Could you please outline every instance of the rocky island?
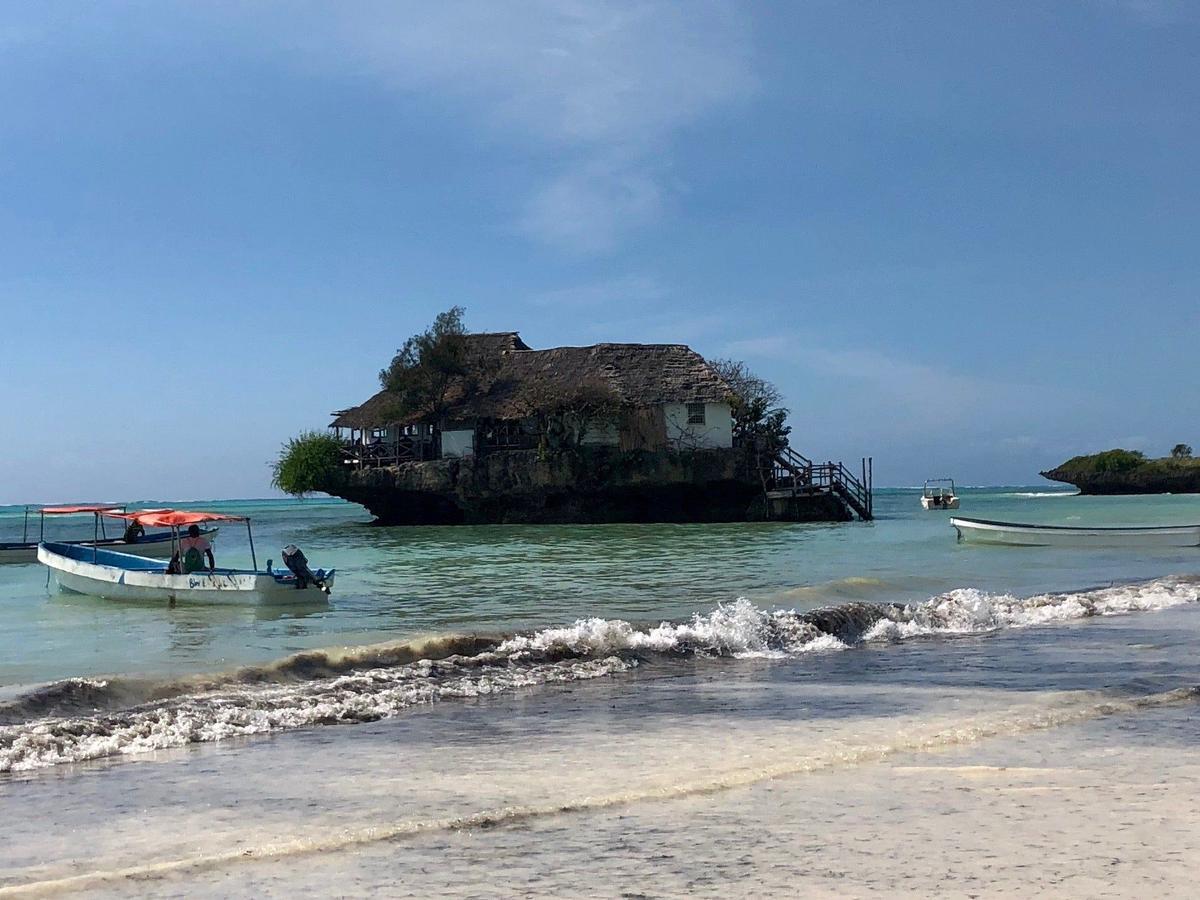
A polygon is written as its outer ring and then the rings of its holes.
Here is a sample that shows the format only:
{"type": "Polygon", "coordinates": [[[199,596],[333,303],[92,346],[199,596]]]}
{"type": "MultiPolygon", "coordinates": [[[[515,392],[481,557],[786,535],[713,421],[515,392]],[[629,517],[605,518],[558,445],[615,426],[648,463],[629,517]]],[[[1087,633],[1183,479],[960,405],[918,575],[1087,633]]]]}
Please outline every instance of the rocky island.
{"type": "Polygon", "coordinates": [[[1170,456],[1159,458],[1148,458],[1141,452],[1122,449],[1114,449],[1095,454],[1074,457],[1054,468],[1040,473],[1044,478],[1076,485],[1082,494],[1101,495],[1174,493],[1200,493],[1200,459],[1193,458],[1191,448],[1181,443],[1175,447],[1170,456]]]}
{"type": "Polygon", "coordinates": [[[380,376],[382,390],[358,406],[336,411],[328,432],[310,432],[288,442],[274,465],[273,484],[289,493],[325,492],[364,505],[382,525],[632,522],[833,521],[872,517],[870,479],[865,461],[859,474],[833,462],[815,463],[791,449],[778,391],[737,362],[705,359],[683,344],[614,344],[532,350],[516,332],[469,333],[462,326],[462,309],[441,314],[427,332],[412,336],[380,376]]]}

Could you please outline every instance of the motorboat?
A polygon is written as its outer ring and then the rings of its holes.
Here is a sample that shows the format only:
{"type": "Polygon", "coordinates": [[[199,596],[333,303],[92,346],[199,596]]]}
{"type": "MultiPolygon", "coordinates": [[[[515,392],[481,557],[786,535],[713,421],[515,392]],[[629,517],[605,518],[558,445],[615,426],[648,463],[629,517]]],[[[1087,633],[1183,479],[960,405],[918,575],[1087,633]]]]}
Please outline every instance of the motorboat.
{"type": "Polygon", "coordinates": [[[955,492],[955,486],[953,480],[948,478],[927,480],[924,485],[921,500],[922,507],[926,510],[941,510],[958,509],[960,505],[959,499],[955,492]]]}
{"type": "Polygon", "coordinates": [[[1116,548],[1129,549],[1200,546],[1200,525],[1096,527],[1041,525],[966,518],[952,517],[950,523],[957,533],[958,540],[1015,546],[1037,546],[1091,548],[1116,548]]]}
{"type": "Polygon", "coordinates": [[[174,552],[171,563],[92,545],[44,541],[37,546],[37,559],[50,569],[60,589],[115,600],[182,602],[205,604],[274,604],[310,602],[328,595],[335,581],[335,570],[310,570],[302,552],[292,544],[283,550],[284,569],[273,569],[270,560],[262,570],[258,569],[249,518],[196,511],[157,510],[123,514],[119,517],[147,526],[169,527],[174,552]],[[253,568],[247,569],[213,567],[184,573],[176,569],[181,528],[214,521],[246,523],[253,568]]]}
{"type": "MultiPolygon", "coordinates": [[[[92,514],[95,520],[95,536],[90,540],[62,541],[62,543],[84,546],[93,546],[120,551],[128,551],[142,556],[158,558],[169,558],[172,553],[171,531],[145,532],[131,540],[124,537],[108,537],[105,528],[105,519],[125,511],[125,505],[100,505],[90,504],[68,506],[27,507],[25,511],[22,541],[16,542],[0,542],[0,564],[13,563],[34,563],[38,561],[38,545],[45,540],[45,517],[92,514]],[[36,513],[39,521],[38,540],[29,540],[31,513],[36,513]]],[[[204,528],[201,533],[211,542],[217,538],[219,527],[204,528]]]]}

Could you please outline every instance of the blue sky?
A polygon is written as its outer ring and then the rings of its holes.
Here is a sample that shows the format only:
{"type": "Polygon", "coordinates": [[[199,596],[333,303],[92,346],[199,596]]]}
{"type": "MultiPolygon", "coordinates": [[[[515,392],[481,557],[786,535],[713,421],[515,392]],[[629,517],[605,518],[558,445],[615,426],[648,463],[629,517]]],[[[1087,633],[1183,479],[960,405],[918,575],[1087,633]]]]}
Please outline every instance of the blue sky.
{"type": "Polygon", "coordinates": [[[906,485],[949,473],[963,483],[1033,483],[1037,471],[1073,454],[1122,445],[1161,454],[1177,441],[1200,443],[1197,379],[1200,193],[1196,11],[1182,0],[1063,0],[1045,3],[483,3],[4,3],[0,8],[0,349],[3,407],[0,501],[269,496],[267,463],[283,439],[370,395],[394,348],[442,309],[461,303],[474,330],[518,330],[533,347],[613,341],[684,341],[706,355],[740,357],[784,389],[799,450],[819,458],[875,457],[877,482],[906,485]]]}

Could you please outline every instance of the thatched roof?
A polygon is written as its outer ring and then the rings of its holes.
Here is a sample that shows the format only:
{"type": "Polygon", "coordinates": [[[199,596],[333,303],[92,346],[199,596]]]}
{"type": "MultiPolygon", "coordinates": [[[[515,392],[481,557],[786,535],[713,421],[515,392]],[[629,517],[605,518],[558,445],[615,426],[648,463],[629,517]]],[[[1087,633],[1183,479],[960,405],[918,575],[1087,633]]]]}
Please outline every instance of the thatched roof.
{"type": "MultiPolygon", "coordinates": [[[[399,399],[390,392],[383,389],[363,403],[355,407],[334,411],[331,427],[371,428],[394,424],[404,424],[411,419],[398,413],[399,399]]],[[[496,361],[507,351],[526,351],[531,350],[520,337],[518,332],[471,333],[461,336],[465,344],[464,354],[468,362],[482,368],[487,367],[490,361],[496,361]]]]}
{"type": "MultiPolygon", "coordinates": [[[[568,396],[585,387],[607,387],[619,402],[639,408],[674,402],[726,402],[731,389],[697,352],[682,344],[600,344],[583,347],[563,347],[530,351],[514,332],[509,334],[521,346],[503,347],[498,360],[489,353],[481,353],[479,371],[474,390],[467,392],[465,383],[450,391],[449,419],[457,420],[518,418],[526,414],[531,393],[543,397],[568,396]]],[[[337,413],[332,426],[365,428],[406,423],[410,418],[397,415],[398,404],[395,396],[383,390],[358,407],[337,413]]],[[[480,335],[488,339],[503,337],[498,335],[480,335]]]]}
{"type": "Polygon", "coordinates": [[[359,406],[332,412],[334,418],[330,427],[365,428],[380,427],[391,424],[396,424],[405,417],[396,414],[398,401],[391,391],[381,390],[359,406]]]}
{"type": "Polygon", "coordinates": [[[495,358],[508,351],[527,351],[531,349],[520,337],[518,332],[479,333],[472,333],[461,336],[466,345],[466,354],[468,358],[476,357],[484,359],[495,358]]]}
{"type": "Polygon", "coordinates": [[[674,402],[722,402],[728,399],[730,388],[699,354],[684,345],[600,344],[586,347],[565,347],[505,354],[497,377],[484,394],[467,400],[462,418],[474,415],[501,419],[522,415],[522,392],[530,385],[536,385],[539,394],[566,396],[589,384],[607,386],[619,401],[630,406],[645,407],[674,402]]]}

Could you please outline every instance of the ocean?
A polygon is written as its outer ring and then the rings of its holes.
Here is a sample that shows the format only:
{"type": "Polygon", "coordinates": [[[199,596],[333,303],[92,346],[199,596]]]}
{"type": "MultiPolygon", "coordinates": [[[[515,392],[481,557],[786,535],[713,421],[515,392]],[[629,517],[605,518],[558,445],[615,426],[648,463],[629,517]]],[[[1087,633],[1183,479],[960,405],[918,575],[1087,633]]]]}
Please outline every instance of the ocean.
{"type": "MultiPolygon", "coordinates": [[[[226,896],[305,892],[351,896],[629,896],[805,894],[1187,893],[1200,830],[1200,771],[1186,752],[1199,737],[1200,563],[1194,549],[1139,551],[991,547],[957,543],[946,512],[923,512],[915,489],[877,491],[874,523],[375,528],[362,508],[329,499],[226,501],[182,505],[252,516],[259,562],[296,542],[314,565],[339,570],[332,597],[301,606],[242,608],[120,603],[55,591],[38,564],[0,566],[0,896],[78,891],[111,896],[226,896]]],[[[1200,521],[1200,496],[1092,498],[1045,487],[962,488],[962,515],[1052,524],[1162,524],[1200,521]]],[[[214,545],[220,566],[250,563],[244,532],[225,526],[214,545]]],[[[0,507],[0,541],[21,538],[23,509],[0,507]]],[[[91,521],[50,522],[56,537],[87,537],[91,521]]]]}

